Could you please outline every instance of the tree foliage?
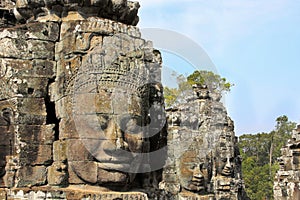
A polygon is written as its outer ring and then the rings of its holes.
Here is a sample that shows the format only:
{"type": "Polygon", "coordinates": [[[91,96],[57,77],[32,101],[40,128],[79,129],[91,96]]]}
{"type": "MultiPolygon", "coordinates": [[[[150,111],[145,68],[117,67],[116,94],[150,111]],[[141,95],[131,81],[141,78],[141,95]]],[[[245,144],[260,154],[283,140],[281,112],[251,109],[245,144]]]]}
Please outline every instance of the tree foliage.
{"type": "Polygon", "coordinates": [[[198,84],[202,85],[206,85],[211,91],[220,92],[226,91],[230,91],[230,90],[233,85],[229,82],[227,82],[226,78],[219,77],[221,76],[210,71],[201,71],[197,70],[187,77],[187,82],[191,85],[198,84]]]}
{"type": "Polygon", "coordinates": [[[206,85],[211,92],[216,92],[220,93],[225,92],[231,91],[230,90],[233,85],[232,83],[227,82],[226,78],[222,78],[221,76],[210,71],[202,71],[196,70],[186,78],[182,75],[180,75],[176,77],[178,86],[177,88],[173,88],[165,87],[164,90],[164,94],[166,106],[168,107],[174,104],[175,102],[180,101],[180,97],[184,97],[188,96],[191,92],[192,90],[192,86],[195,84],[202,85],[206,85]]]}
{"type": "Polygon", "coordinates": [[[245,134],[239,137],[239,146],[241,155],[243,159],[243,163],[242,168],[246,189],[247,194],[252,200],[273,199],[273,186],[274,178],[276,171],[280,168],[277,162],[277,158],[281,155],[280,149],[285,145],[288,139],[290,139],[292,131],[296,126],[296,123],[289,121],[287,116],[284,115],[277,118],[276,121],[275,129],[268,133],[249,134],[245,134]]]}
{"type": "Polygon", "coordinates": [[[164,93],[165,103],[168,108],[170,105],[174,105],[174,104],[176,101],[177,97],[179,94],[179,92],[177,88],[174,88],[164,87],[164,93]]]}

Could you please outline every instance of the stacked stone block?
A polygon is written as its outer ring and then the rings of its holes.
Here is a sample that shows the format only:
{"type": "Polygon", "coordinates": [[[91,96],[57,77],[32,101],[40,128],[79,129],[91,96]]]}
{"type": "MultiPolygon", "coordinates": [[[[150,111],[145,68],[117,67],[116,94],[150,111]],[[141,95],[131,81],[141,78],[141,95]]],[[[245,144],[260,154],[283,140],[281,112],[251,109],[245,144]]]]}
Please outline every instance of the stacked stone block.
{"type": "Polygon", "coordinates": [[[56,75],[56,64],[54,61],[54,51],[55,43],[58,38],[59,27],[57,23],[35,23],[23,25],[17,28],[11,29],[5,29],[1,31],[1,51],[0,55],[1,69],[2,74],[1,79],[0,100],[2,115],[1,115],[3,123],[1,125],[4,132],[6,144],[1,148],[9,149],[9,152],[5,151],[1,151],[2,160],[6,160],[6,168],[7,173],[2,178],[2,183],[4,187],[25,187],[46,184],[46,166],[52,164],[52,144],[54,140],[54,125],[48,117],[47,112],[49,108],[49,98],[47,89],[51,81],[53,81],[56,75]]]}
{"type": "Polygon", "coordinates": [[[282,156],[279,159],[280,168],[277,172],[275,176],[274,187],[274,199],[279,200],[292,200],[300,198],[300,184],[299,186],[300,178],[300,125],[298,125],[296,129],[293,131],[292,138],[288,141],[287,145],[282,148],[281,151],[282,156]]]}

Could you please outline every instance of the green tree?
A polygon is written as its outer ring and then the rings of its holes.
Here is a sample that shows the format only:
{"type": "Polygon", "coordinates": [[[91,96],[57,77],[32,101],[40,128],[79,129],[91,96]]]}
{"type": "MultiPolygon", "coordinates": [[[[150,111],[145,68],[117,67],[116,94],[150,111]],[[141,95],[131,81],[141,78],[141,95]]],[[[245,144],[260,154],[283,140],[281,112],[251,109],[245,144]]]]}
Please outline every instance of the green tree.
{"type": "Polygon", "coordinates": [[[187,77],[187,82],[191,85],[198,84],[202,85],[206,85],[211,91],[218,92],[230,91],[230,90],[233,85],[232,83],[228,82],[227,82],[226,78],[222,78],[221,76],[210,71],[204,71],[206,70],[201,71],[197,70],[187,77]]]}
{"type": "Polygon", "coordinates": [[[172,105],[176,102],[177,97],[179,94],[179,90],[176,88],[174,88],[164,87],[164,93],[165,103],[167,107],[171,106],[172,105]]]}
{"type": "Polygon", "coordinates": [[[196,70],[186,78],[185,76],[181,75],[180,75],[176,77],[178,86],[177,88],[172,88],[166,87],[164,88],[164,92],[165,102],[167,107],[172,106],[174,103],[182,101],[182,98],[184,98],[189,95],[192,91],[192,86],[195,84],[202,85],[206,85],[209,89],[210,91],[215,92],[221,93],[225,91],[230,91],[230,89],[234,85],[226,81],[226,78],[223,78],[218,75],[213,73],[214,72],[206,71],[202,71],[196,70]]]}
{"type": "Polygon", "coordinates": [[[245,134],[239,137],[239,146],[243,160],[242,170],[244,178],[246,189],[247,194],[252,200],[273,199],[273,186],[274,178],[276,171],[280,168],[277,162],[277,158],[281,155],[280,149],[286,144],[287,140],[291,138],[292,130],[296,127],[296,123],[289,121],[287,116],[284,115],[277,118],[276,121],[275,129],[268,133],[249,134],[245,134]]]}

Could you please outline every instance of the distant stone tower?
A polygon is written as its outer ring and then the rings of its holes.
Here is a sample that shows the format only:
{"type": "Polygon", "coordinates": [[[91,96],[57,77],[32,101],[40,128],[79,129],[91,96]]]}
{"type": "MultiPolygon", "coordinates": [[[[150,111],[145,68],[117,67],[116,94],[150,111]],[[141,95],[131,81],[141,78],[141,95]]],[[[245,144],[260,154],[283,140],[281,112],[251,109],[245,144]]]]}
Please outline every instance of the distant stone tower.
{"type": "Polygon", "coordinates": [[[282,155],[279,159],[280,168],[277,172],[275,177],[274,188],[274,200],[293,200],[300,199],[300,126],[299,124],[293,132],[292,137],[288,142],[286,146],[281,149],[282,155]]]}
{"type": "Polygon", "coordinates": [[[231,200],[242,200],[247,199],[244,188],[241,171],[241,160],[234,131],[234,126],[233,122],[228,116],[225,108],[220,101],[220,94],[211,92],[205,86],[195,85],[193,89],[194,95],[187,98],[173,108],[167,109],[168,119],[168,164],[163,171],[163,180],[160,184],[160,188],[176,196],[180,199],[193,199],[222,200],[226,199],[231,200]]]}

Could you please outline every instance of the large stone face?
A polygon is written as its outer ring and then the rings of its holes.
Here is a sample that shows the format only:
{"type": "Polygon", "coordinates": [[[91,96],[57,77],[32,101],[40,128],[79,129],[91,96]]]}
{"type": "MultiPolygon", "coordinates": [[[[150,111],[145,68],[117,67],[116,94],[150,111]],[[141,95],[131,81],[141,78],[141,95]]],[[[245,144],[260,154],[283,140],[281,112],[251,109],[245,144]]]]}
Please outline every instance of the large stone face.
{"type": "MultiPolygon", "coordinates": [[[[162,95],[158,98],[153,98],[161,90],[160,81],[160,53],[154,50],[150,43],[140,38],[140,32],[136,27],[124,24],[136,24],[138,4],[125,1],[82,1],[57,3],[50,1],[17,1],[15,6],[7,1],[6,9],[14,9],[15,23],[22,24],[27,20],[26,24],[2,29],[0,34],[1,46],[0,59],[1,63],[0,84],[0,130],[5,139],[0,141],[0,169],[1,187],[11,188],[40,186],[45,185],[64,187],[74,184],[89,184],[115,188],[128,188],[132,183],[136,188],[143,184],[142,180],[135,181],[135,175],[148,159],[143,154],[158,148],[159,137],[150,143],[147,134],[149,119],[156,120],[157,116],[151,116],[149,112],[150,107],[155,104],[163,105],[162,95]]],[[[4,15],[3,21],[13,20],[12,16],[4,15]]]]}

